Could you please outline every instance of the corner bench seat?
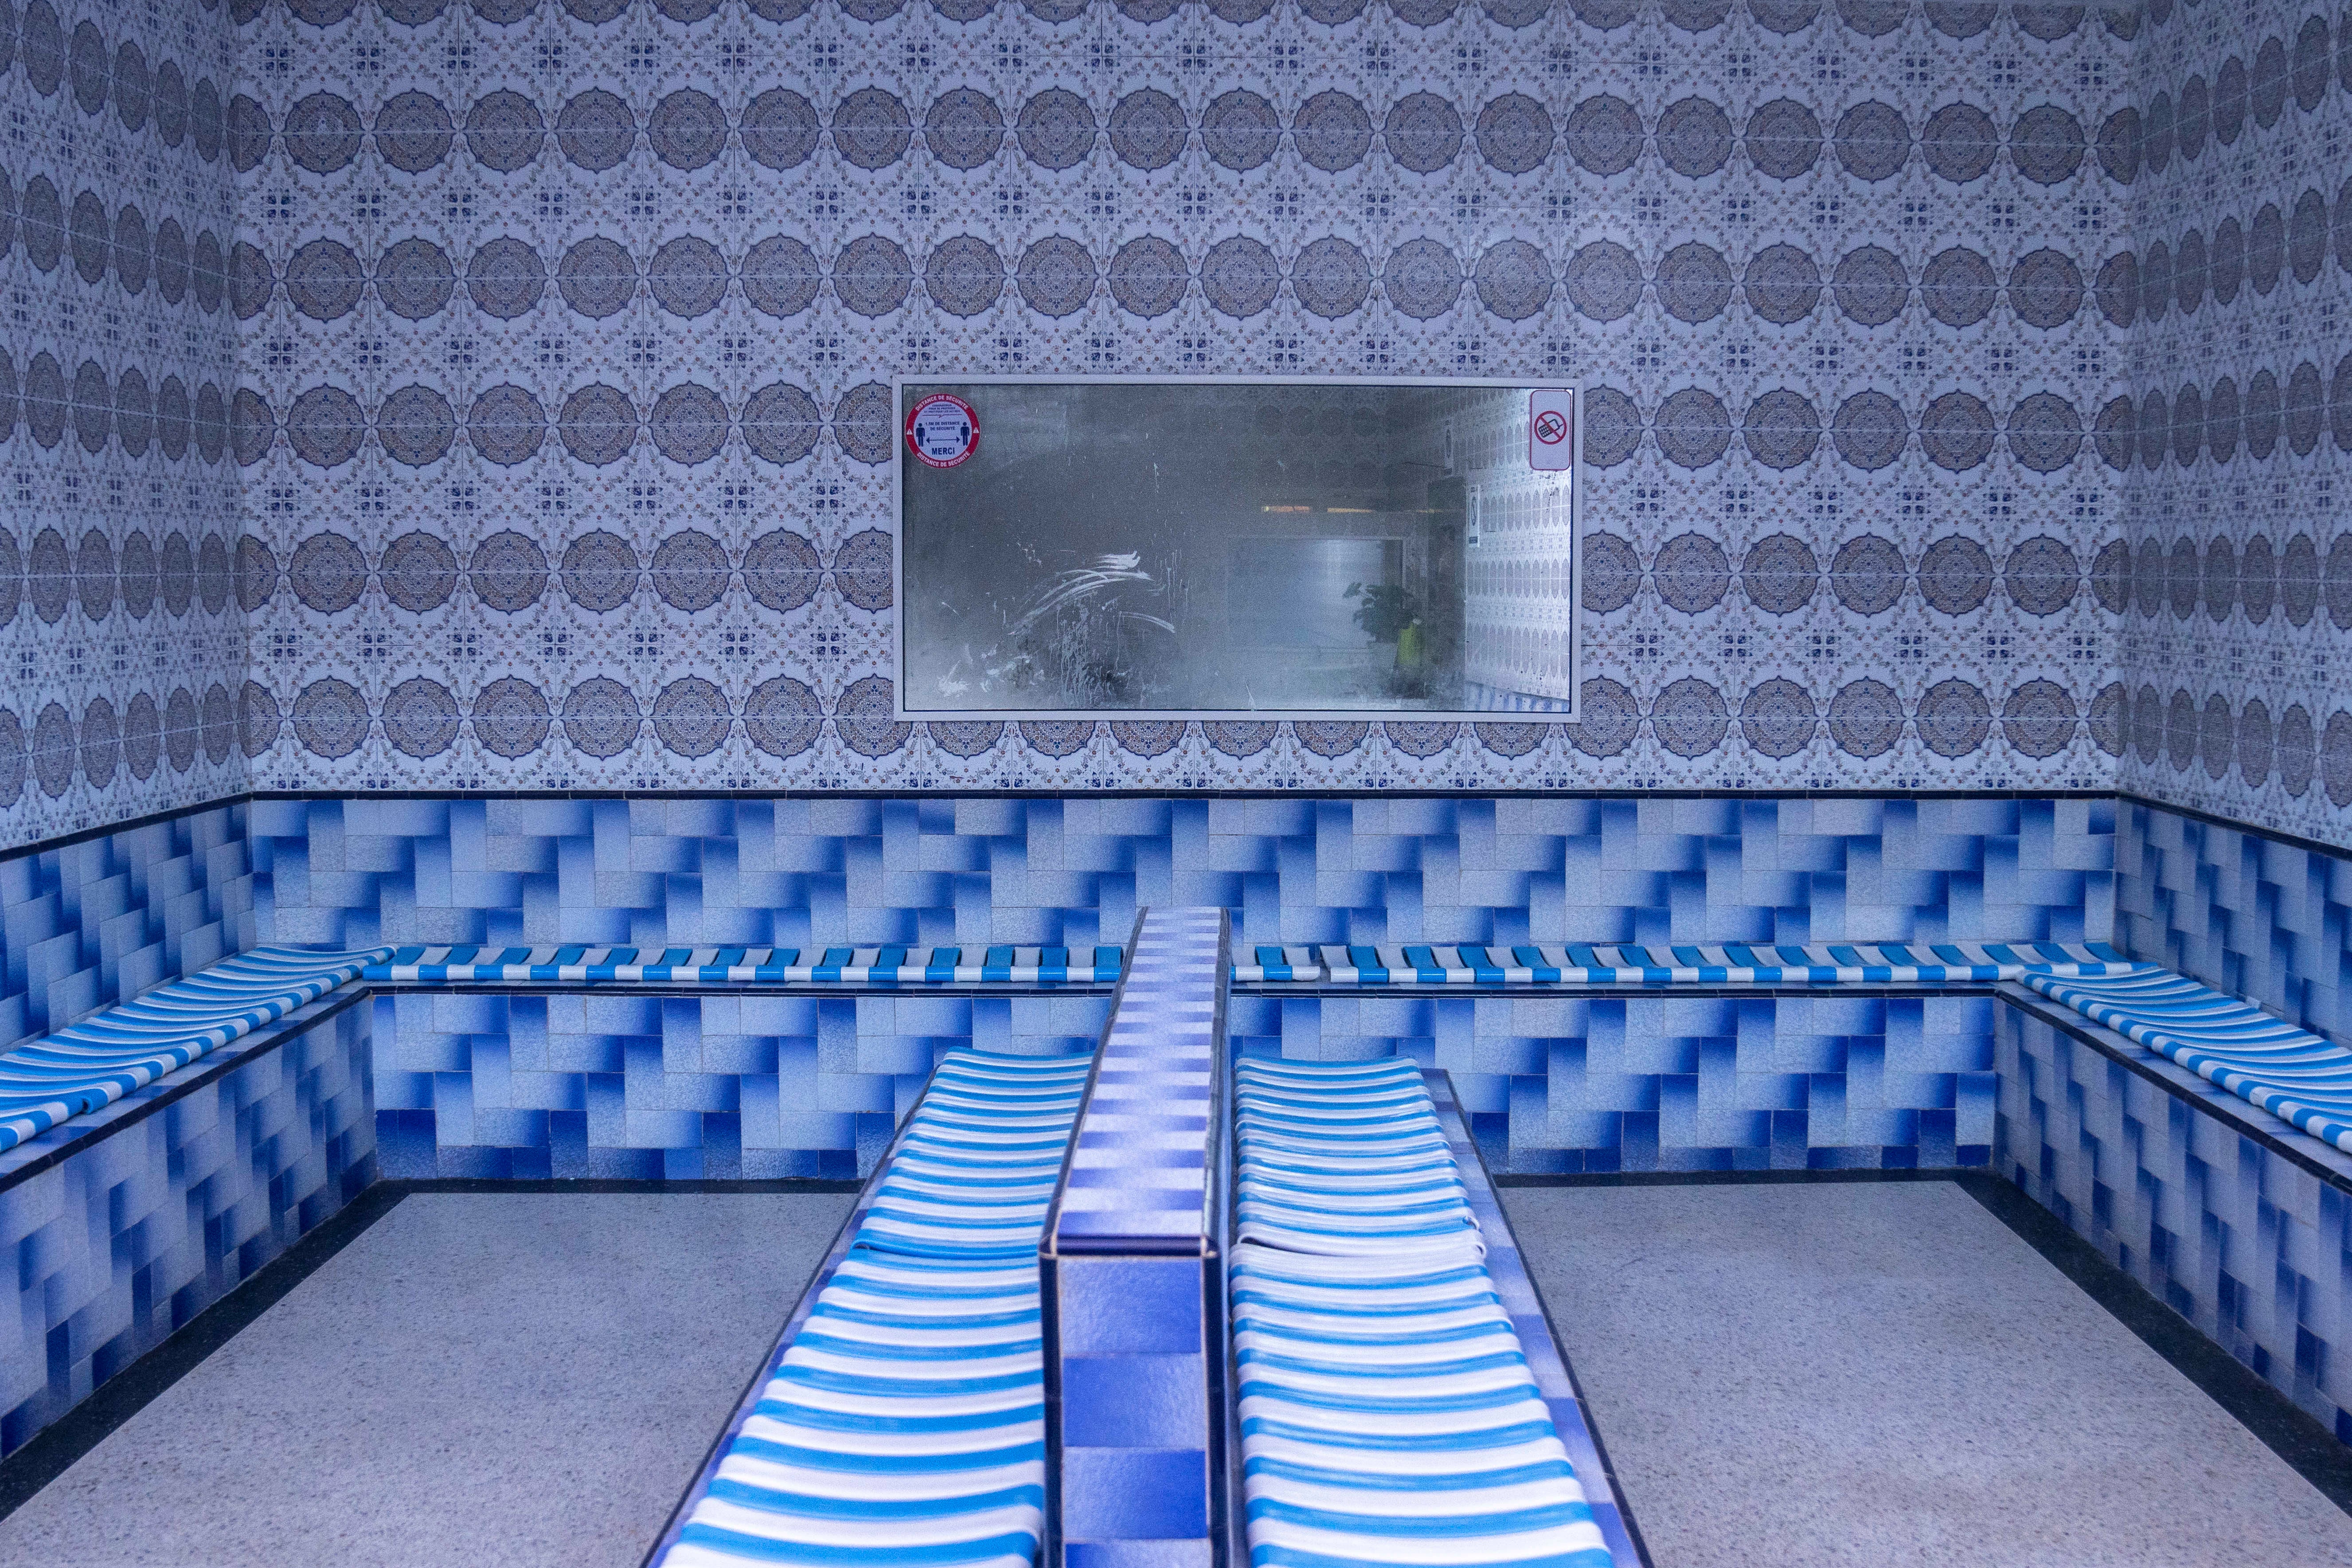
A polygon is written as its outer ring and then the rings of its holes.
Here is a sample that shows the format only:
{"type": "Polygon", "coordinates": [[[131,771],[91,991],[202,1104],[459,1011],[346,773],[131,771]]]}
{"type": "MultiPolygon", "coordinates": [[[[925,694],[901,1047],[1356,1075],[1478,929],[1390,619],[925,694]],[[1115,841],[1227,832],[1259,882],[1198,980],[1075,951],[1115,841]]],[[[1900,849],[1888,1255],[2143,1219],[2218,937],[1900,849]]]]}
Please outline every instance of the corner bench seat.
{"type": "Polygon", "coordinates": [[[8,1150],[78,1115],[96,1110],[284,1016],[359,975],[364,964],[382,952],[323,952],[289,947],[259,947],[95,1013],[67,1027],[0,1053],[0,1152],[8,1150]]]}
{"type": "Polygon", "coordinates": [[[2022,984],[2200,1076],[2341,1152],[2352,1152],[2352,1049],[2279,1018],[2249,1003],[2156,965],[2137,963],[2122,973],[2076,979],[2029,973],[2022,984]]]}

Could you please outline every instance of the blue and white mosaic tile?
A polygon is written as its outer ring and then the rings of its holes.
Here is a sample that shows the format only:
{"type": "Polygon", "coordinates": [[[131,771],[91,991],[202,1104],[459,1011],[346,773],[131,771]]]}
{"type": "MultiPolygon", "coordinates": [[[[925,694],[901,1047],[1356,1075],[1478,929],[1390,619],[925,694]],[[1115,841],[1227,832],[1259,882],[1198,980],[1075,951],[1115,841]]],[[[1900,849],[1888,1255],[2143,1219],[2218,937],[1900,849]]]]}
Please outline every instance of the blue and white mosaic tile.
{"type": "Polygon", "coordinates": [[[1041,1057],[1093,1051],[1108,1014],[1109,994],[1055,996],[851,996],[652,995],[608,992],[546,995],[398,993],[374,998],[376,1132],[387,1177],[700,1179],[847,1178],[868,1173],[942,1054],[959,1046],[1041,1057]]]}
{"type": "Polygon", "coordinates": [[[1990,1154],[1994,1093],[1990,998],[1853,994],[1535,997],[1234,996],[1228,1027],[1235,1050],[1318,1061],[1400,1056],[1447,1070],[1483,1150],[1497,1169],[1514,1172],[1893,1168],[1984,1165],[1990,1154]]]}
{"type": "MultiPolygon", "coordinates": [[[[2341,1258],[2352,1245],[2352,1162],[2169,1064],[2157,1064],[2175,1093],[2017,1007],[2000,1006],[1995,1032],[2000,1100],[1995,1173],[2009,1177],[2158,1298],[2347,1440],[2352,1441],[2352,1394],[2333,1352],[2352,1331],[2341,1258]],[[2336,1173],[2328,1182],[2241,1130],[2247,1122],[2263,1123],[2336,1173]]],[[[2095,1030],[2133,1060],[2151,1058],[2119,1035],[2095,1030]]]]}
{"type": "Polygon", "coordinates": [[[369,1011],[354,1005],[270,1048],[255,1037],[0,1157],[0,1250],[16,1263],[17,1308],[0,1316],[0,1454],[12,1453],[116,1373],[276,1257],[376,1179],[375,1131],[371,1115],[369,1011]],[[27,1178],[9,1177],[64,1143],[113,1125],[119,1130],[27,1178]],[[186,1080],[249,1053],[222,1075],[157,1110],[146,1108],[186,1080]]]}
{"type": "Polygon", "coordinates": [[[1280,801],[1098,799],[257,802],[250,807],[261,940],[352,947],[415,942],[519,945],[622,942],[651,947],[1123,942],[1140,905],[1225,907],[1235,943],[1625,941],[1644,942],[2105,940],[2112,921],[2113,805],[2108,800],[1468,799],[1280,801]]]}

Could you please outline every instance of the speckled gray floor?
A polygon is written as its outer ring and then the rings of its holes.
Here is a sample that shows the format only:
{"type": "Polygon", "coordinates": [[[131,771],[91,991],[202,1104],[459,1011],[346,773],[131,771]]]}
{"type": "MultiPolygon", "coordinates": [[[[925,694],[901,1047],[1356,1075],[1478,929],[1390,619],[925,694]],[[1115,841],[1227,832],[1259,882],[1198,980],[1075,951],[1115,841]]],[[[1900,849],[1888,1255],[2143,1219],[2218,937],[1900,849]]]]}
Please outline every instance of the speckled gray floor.
{"type": "Polygon", "coordinates": [[[2094,1568],[2097,1565],[2352,1564],[2352,1520],[1958,1187],[1938,1184],[1513,1189],[1501,1194],[1658,1568],[1773,1563],[2094,1568]]]}
{"type": "Polygon", "coordinates": [[[850,1194],[415,1194],[0,1525],[0,1563],[105,1568],[120,1565],[344,1568],[524,1565],[634,1568],[687,1484],[854,1200],[850,1194]]]}

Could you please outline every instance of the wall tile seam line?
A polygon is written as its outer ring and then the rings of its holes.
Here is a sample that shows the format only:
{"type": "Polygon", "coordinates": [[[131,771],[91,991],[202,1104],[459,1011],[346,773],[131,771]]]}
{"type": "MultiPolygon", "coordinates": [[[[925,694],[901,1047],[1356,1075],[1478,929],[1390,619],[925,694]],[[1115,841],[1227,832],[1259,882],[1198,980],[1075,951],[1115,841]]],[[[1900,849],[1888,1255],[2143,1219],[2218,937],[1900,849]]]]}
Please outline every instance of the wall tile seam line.
{"type": "MultiPolygon", "coordinates": [[[[100,1125],[90,1125],[16,1169],[0,1173],[0,1197],[17,1185],[92,1148],[236,1070],[272,1055],[297,1037],[334,1018],[368,999],[365,987],[342,997],[331,993],[272,1025],[257,1045],[233,1055],[216,1054],[198,1060],[205,1064],[204,1069],[147,1099],[136,1101],[121,1116],[100,1125]]],[[[78,1116],[60,1125],[70,1127],[85,1119],[78,1116]]],[[[126,1103],[118,1100],[104,1110],[126,1103]]]]}
{"type": "MultiPolygon", "coordinates": [[[[2254,1140],[2269,1152],[2285,1159],[2323,1184],[2352,1196],[2352,1176],[2333,1170],[2289,1141],[2289,1137],[2317,1142],[2274,1118],[2267,1118],[2287,1131],[2284,1135],[2252,1120],[2255,1116],[2269,1117],[2260,1108],[2229,1096],[2229,1104],[2183,1093],[2183,1087],[2151,1069],[2149,1062],[2134,1058],[2115,1044],[2132,1045],[2125,1037],[2099,1037],[2107,1032],[2084,1019],[2063,1017],[2042,1005],[2036,994],[2002,984],[1999,999],[2126,1068],[2169,1097],[2223,1123],[2235,1134],[2254,1140]]],[[[2219,1095],[2229,1093],[2213,1084],[2219,1095]]]]}

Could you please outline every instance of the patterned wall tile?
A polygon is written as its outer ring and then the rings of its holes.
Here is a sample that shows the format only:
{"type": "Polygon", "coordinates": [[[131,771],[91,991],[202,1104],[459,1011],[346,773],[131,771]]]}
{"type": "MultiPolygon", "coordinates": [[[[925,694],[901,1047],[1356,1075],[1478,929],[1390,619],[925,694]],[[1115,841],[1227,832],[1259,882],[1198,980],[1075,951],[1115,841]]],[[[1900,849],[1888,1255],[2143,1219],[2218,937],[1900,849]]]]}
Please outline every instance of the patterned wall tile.
{"type": "MultiPolygon", "coordinates": [[[[2167,1063],[2154,1068],[2180,1091],[2171,1092],[2021,1009],[2003,1005],[1995,1023],[2000,1100],[1995,1166],[2169,1306],[2349,1442],[2352,1437],[2352,1393],[2332,1352],[2352,1331],[2341,1260],[2352,1240],[2352,1163],[2167,1063]],[[2328,1182],[2241,1131],[2259,1120],[2336,1173],[2328,1182]]],[[[2152,1059],[2119,1036],[2094,1031],[2134,1061],[2152,1059]]]]}
{"type": "Polygon", "coordinates": [[[357,946],[379,942],[632,942],[642,944],[1124,942],[1139,905],[1223,906],[1233,911],[1235,942],[2105,939],[2112,922],[2113,804],[2105,799],[1808,800],[1398,799],[1222,801],[1129,799],[422,801],[360,798],[252,805],[257,921],[264,940],[357,946]]]}
{"type": "MultiPolygon", "coordinates": [[[[0,1162],[0,1249],[16,1262],[17,1310],[0,1316],[0,1453],[13,1452],[134,1360],[276,1257],[375,1180],[375,1131],[370,1114],[369,1011],[363,1005],[345,1009],[272,1048],[257,1037],[221,1054],[252,1058],[161,1110],[139,1113],[177,1086],[169,1077],[98,1113],[23,1144],[0,1162]],[[121,1130],[28,1178],[8,1178],[59,1143],[117,1122],[121,1130]]],[[[217,1069],[217,1056],[184,1069],[181,1079],[217,1069]]]]}
{"type": "Polygon", "coordinates": [[[2105,547],[2093,572],[2099,596],[2119,611],[2129,700],[2105,721],[2126,741],[2122,787],[2207,812],[2333,843],[2352,845],[2352,669],[2339,655],[2352,622],[2352,531],[2345,531],[2347,479],[2352,468],[2352,348],[2345,308],[2352,284],[2352,184],[2343,184],[2341,145],[2352,121],[2351,19],[2295,0],[2265,0],[2242,8],[2152,6],[2131,66],[2129,92],[2101,128],[2095,152],[2113,177],[2126,184],[2130,223],[2100,262],[2093,290],[2098,312],[2126,334],[2128,383],[2097,412],[2094,442],[2123,502],[2124,538],[2105,547]]]}
{"type": "Polygon", "coordinates": [[[240,477],[231,449],[250,444],[248,411],[236,401],[240,332],[232,305],[236,192],[226,152],[238,67],[236,26],[217,0],[163,8],[35,0],[9,16],[0,63],[0,661],[8,687],[0,705],[0,846],[19,844],[217,798],[241,788],[247,758],[238,742],[258,688],[247,694],[244,608],[256,584],[250,551],[240,549],[240,477]]]}
{"type": "Polygon", "coordinates": [[[2209,823],[2147,805],[2124,803],[2117,817],[2116,937],[2126,952],[2188,973],[2340,1041],[2352,1041],[2352,857],[2209,823]]]}
{"type": "Polygon", "coordinates": [[[1327,5],[1316,0],[937,5],[668,0],[619,6],[254,4],[238,12],[237,411],[254,642],[244,736],[265,786],[978,788],[2096,787],[2113,778],[2116,618],[2089,582],[2120,490],[2084,434],[2121,383],[2124,332],[2092,306],[2089,282],[2126,223],[2122,184],[2091,143],[2126,93],[2138,45],[2125,22],[2044,5],[1327,5]],[[889,377],[1004,372],[1481,374],[1586,384],[1583,721],[893,725],[889,377]]]}
{"type": "Polygon", "coordinates": [[[734,996],[609,993],[548,995],[401,992],[374,997],[376,1132],[387,1177],[708,1179],[842,1178],[867,1174],[943,1053],[958,1046],[1036,1056],[1092,1051],[1109,1011],[1109,994],[1016,996],[734,996]]]}
{"type": "Polygon", "coordinates": [[[1355,997],[1246,995],[1233,998],[1228,1026],[1237,1050],[1311,1059],[1360,1059],[1400,1054],[1447,1070],[1489,1162],[1509,1172],[1885,1168],[1981,1165],[1989,1160],[1993,1129],[1992,1003],[1988,997],[1843,996],[1355,997]]]}
{"type": "Polygon", "coordinates": [[[90,1012],[214,963],[256,942],[245,805],[224,805],[0,860],[0,1046],[65,1026],[90,1012]]]}

